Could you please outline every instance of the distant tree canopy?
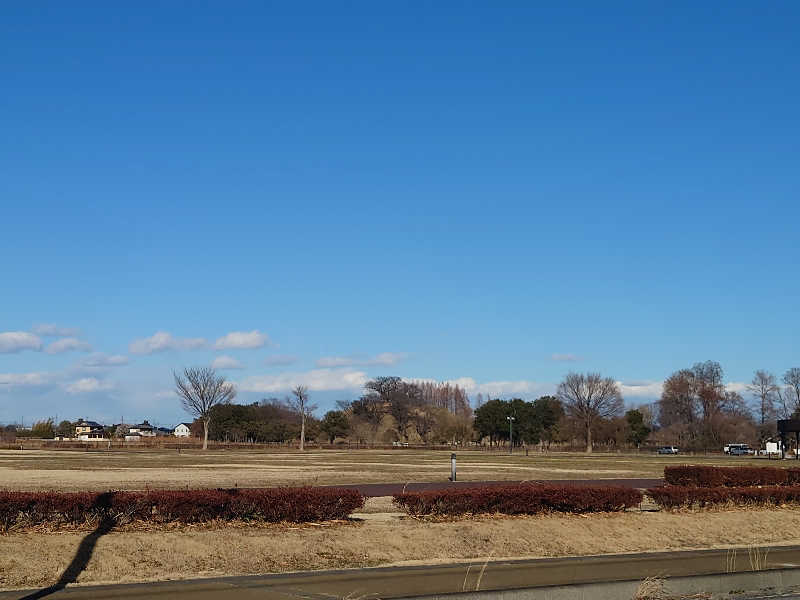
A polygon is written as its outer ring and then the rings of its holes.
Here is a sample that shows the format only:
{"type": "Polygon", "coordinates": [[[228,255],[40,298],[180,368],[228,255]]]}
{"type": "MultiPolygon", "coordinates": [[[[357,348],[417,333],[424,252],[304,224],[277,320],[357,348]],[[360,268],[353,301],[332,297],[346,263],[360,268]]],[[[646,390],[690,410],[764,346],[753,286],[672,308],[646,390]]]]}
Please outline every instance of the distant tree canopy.
{"type": "Polygon", "coordinates": [[[652,430],[644,423],[644,416],[642,412],[636,409],[632,409],[625,412],[625,419],[627,423],[628,429],[627,441],[638,448],[647,438],[652,430]]]}
{"type": "Polygon", "coordinates": [[[471,423],[472,413],[466,392],[459,386],[447,383],[414,382],[392,377],[376,377],[365,384],[365,394],[351,402],[340,402],[339,407],[345,414],[350,422],[351,436],[360,442],[414,441],[419,442],[465,442],[471,439],[471,423]]]}
{"type": "MultiPolygon", "coordinates": [[[[606,448],[637,447],[647,443],[670,443],[686,448],[721,448],[724,442],[741,441],[755,444],[774,433],[774,416],[794,413],[800,406],[800,369],[789,369],[781,379],[758,370],[748,390],[758,413],[758,424],[744,398],[737,392],[726,389],[721,365],[709,360],[675,372],[666,379],[659,401],[624,411],[619,385],[614,379],[594,373],[567,375],[558,389],[558,396],[543,396],[533,401],[476,396],[474,413],[465,389],[451,383],[417,382],[394,376],[377,377],[367,382],[361,395],[353,400],[341,401],[320,420],[312,415],[309,405],[302,412],[288,399],[269,398],[253,404],[220,404],[211,411],[209,438],[219,441],[248,442],[290,442],[300,438],[302,414],[306,414],[307,439],[332,443],[338,440],[371,444],[406,442],[413,444],[461,444],[482,440],[491,444],[508,443],[509,417],[513,417],[514,444],[541,445],[543,449],[553,444],[595,444],[606,448]]],[[[65,420],[55,430],[73,432],[73,424],[65,420]]],[[[193,435],[203,435],[202,421],[196,421],[192,428],[193,435]]],[[[30,429],[19,435],[30,436],[30,429]]]]}
{"type": "Polygon", "coordinates": [[[34,438],[51,439],[55,437],[55,427],[52,419],[35,422],[31,429],[30,435],[34,438]]]}
{"type": "MultiPolygon", "coordinates": [[[[209,438],[216,441],[249,442],[259,443],[270,442],[287,442],[298,438],[300,433],[300,415],[285,402],[273,397],[250,405],[234,404],[221,404],[212,408],[209,438]]],[[[306,438],[315,439],[319,432],[319,421],[312,416],[306,420],[306,438]]]]}
{"type": "Polygon", "coordinates": [[[490,443],[509,440],[510,431],[508,417],[514,417],[513,426],[514,443],[537,444],[541,442],[548,444],[557,437],[558,425],[564,414],[560,401],[553,396],[544,396],[530,403],[520,399],[505,400],[495,399],[486,401],[475,410],[474,427],[480,438],[489,438],[490,443]]]}
{"type": "Polygon", "coordinates": [[[598,373],[589,373],[581,374],[570,372],[559,385],[557,393],[565,408],[565,413],[576,422],[582,424],[586,446],[586,452],[591,453],[593,449],[593,437],[595,426],[598,422],[619,416],[623,407],[623,399],[618,385],[612,377],[604,377],[598,373]]]}
{"type": "Polygon", "coordinates": [[[14,442],[17,437],[17,428],[13,425],[10,424],[3,427],[0,425],[0,441],[9,442],[14,442]]]}
{"type": "Polygon", "coordinates": [[[320,424],[320,428],[327,438],[329,443],[333,443],[337,438],[344,438],[348,436],[350,432],[350,423],[344,411],[338,410],[335,410],[326,412],[320,424]]]}
{"type": "Polygon", "coordinates": [[[661,435],[686,448],[721,448],[726,441],[751,441],[757,444],[758,432],[752,414],[741,395],[725,389],[723,369],[718,362],[707,361],[673,373],[665,380],[661,397],[657,404],[658,410],[658,420],[661,435]]]}

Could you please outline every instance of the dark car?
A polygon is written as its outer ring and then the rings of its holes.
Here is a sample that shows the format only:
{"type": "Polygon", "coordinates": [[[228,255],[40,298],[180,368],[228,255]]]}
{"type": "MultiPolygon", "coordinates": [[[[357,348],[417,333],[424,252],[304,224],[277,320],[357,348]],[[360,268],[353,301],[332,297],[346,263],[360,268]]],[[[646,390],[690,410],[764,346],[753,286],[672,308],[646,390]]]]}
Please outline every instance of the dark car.
{"type": "Polygon", "coordinates": [[[675,455],[679,453],[679,449],[674,446],[665,446],[663,447],[659,447],[657,451],[658,454],[669,455],[675,455]]]}

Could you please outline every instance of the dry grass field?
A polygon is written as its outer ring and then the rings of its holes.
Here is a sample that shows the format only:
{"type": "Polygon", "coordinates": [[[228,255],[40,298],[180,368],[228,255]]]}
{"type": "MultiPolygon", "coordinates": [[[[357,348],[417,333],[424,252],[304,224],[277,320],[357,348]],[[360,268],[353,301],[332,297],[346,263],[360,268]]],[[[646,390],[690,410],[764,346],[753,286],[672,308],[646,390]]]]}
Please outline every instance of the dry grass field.
{"type": "MultiPolygon", "coordinates": [[[[397,513],[389,498],[371,498],[353,521],[305,525],[206,524],[197,526],[128,524],[101,536],[85,569],[80,572],[78,583],[125,582],[458,560],[478,558],[541,557],[788,543],[800,544],[800,512],[795,508],[670,513],[632,512],[576,516],[559,514],[521,517],[490,517],[436,522],[414,519],[397,513]]],[[[44,450],[0,450],[0,490],[88,490],[205,487],[260,487],[281,485],[445,481],[449,474],[449,452],[405,450],[310,451],[186,450],[141,450],[104,451],[44,450]]],[[[603,479],[661,477],[664,465],[690,462],[702,464],[769,464],[765,459],[722,457],[661,457],[650,454],[532,454],[464,451],[458,453],[459,480],[603,479]]],[[[0,589],[48,586],[57,580],[93,527],[0,533],[0,589]]]]}
{"type": "MultiPolygon", "coordinates": [[[[391,508],[386,499],[372,499],[360,521],[311,525],[267,525],[189,526],[142,530],[132,526],[102,536],[77,583],[111,583],[318,569],[442,562],[481,558],[491,559],[559,556],[800,543],[800,512],[796,509],[749,510],[670,513],[631,512],[577,516],[563,515],[482,518],[431,523],[380,512],[391,508]]],[[[56,581],[91,528],[81,531],[0,534],[0,589],[43,587],[56,581]]]]}
{"type": "MultiPolygon", "coordinates": [[[[334,485],[338,484],[425,481],[445,481],[449,477],[450,455],[449,451],[385,450],[319,450],[302,453],[296,451],[202,450],[127,450],[51,450],[0,450],[0,490],[92,490],[162,488],[243,487],[263,487],[283,485],[334,485]]],[[[597,479],[662,477],[664,465],[684,463],[730,465],[783,464],[765,459],[719,456],[659,456],[652,454],[612,454],[598,453],[591,456],[574,453],[529,454],[476,451],[458,451],[458,478],[462,481],[495,480],[597,479]]]]}

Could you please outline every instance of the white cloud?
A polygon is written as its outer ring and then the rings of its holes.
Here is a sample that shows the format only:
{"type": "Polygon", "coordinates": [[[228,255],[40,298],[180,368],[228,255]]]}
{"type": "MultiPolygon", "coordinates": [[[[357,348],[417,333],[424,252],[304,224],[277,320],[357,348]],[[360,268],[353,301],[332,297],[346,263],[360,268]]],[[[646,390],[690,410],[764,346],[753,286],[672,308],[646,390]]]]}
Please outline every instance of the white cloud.
{"type": "Polygon", "coordinates": [[[254,330],[249,332],[231,332],[216,340],[215,345],[215,349],[233,349],[231,348],[246,349],[259,348],[264,346],[269,340],[268,336],[258,330],[254,330]]]}
{"type": "Polygon", "coordinates": [[[64,385],[64,389],[70,394],[77,394],[104,391],[111,389],[114,387],[111,382],[98,380],[97,378],[91,377],[83,378],[64,385]]]}
{"type": "Polygon", "coordinates": [[[306,372],[285,373],[274,375],[264,375],[247,377],[237,386],[240,390],[248,392],[271,393],[287,391],[298,385],[306,385],[310,391],[351,390],[361,389],[367,381],[366,372],[344,369],[317,369],[306,372]]]}
{"type": "Polygon", "coordinates": [[[581,360],[579,356],[569,353],[555,353],[550,356],[553,361],[566,362],[575,362],[581,360]]]}
{"type": "MultiPolygon", "coordinates": [[[[617,382],[624,398],[642,398],[655,400],[660,398],[663,390],[663,381],[642,380],[638,381],[617,382]]],[[[743,382],[731,382],[724,385],[727,391],[734,391],[743,394],[747,393],[747,384],[743,382]]]]}
{"type": "Polygon", "coordinates": [[[13,387],[31,387],[47,385],[53,380],[53,374],[45,372],[31,372],[29,373],[14,373],[0,374],[0,391],[13,387]]]}
{"type": "Polygon", "coordinates": [[[206,340],[202,338],[176,338],[169,333],[164,331],[158,331],[152,337],[135,340],[129,345],[129,352],[136,354],[150,354],[170,350],[189,350],[201,348],[207,344],[206,340]]]}
{"type": "Polygon", "coordinates": [[[298,361],[298,357],[291,355],[277,355],[273,356],[270,356],[263,360],[263,364],[270,366],[284,366],[292,364],[298,361]]]}
{"type": "Polygon", "coordinates": [[[51,343],[45,348],[45,352],[52,354],[56,354],[71,351],[79,351],[86,352],[91,351],[91,346],[85,341],[72,337],[68,337],[57,340],[51,343]]]}
{"type": "Polygon", "coordinates": [[[750,393],[748,389],[748,383],[744,382],[728,382],[725,386],[726,391],[733,392],[737,392],[743,395],[750,393]]]}
{"type": "Polygon", "coordinates": [[[26,350],[40,351],[42,347],[41,339],[34,333],[19,331],[0,332],[0,353],[14,353],[26,350]]]}
{"type": "Polygon", "coordinates": [[[90,367],[105,367],[120,366],[128,364],[128,357],[123,355],[107,355],[103,353],[95,353],[86,358],[82,363],[83,366],[90,367]]]}
{"type": "Polygon", "coordinates": [[[352,366],[389,366],[394,365],[404,360],[409,356],[405,353],[399,353],[385,352],[372,357],[344,356],[323,357],[316,361],[316,366],[326,368],[352,366]]]}
{"type": "MultiPolygon", "coordinates": [[[[526,398],[531,398],[555,393],[556,385],[528,380],[513,380],[499,381],[477,382],[473,377],[462,377],[442,382],[460,386],[471,396],[478,394],[493,397],[505,397],[516,396],[526,398]]],[[[427,379],[406,379],[407,381],[416,382],[428,381],[436,384],[437,380],[427,379]]]]}
{"type": "Polygon", "coordinates": [[[216,369],[241,369],[245,368],[243,364],[238,360],[233,357],[225,355],[223,355],[215,358],[212,363],[211,366],[216,369]]]}
{"type": "Polygon", "coordinates": [[[655,399],[661,396],[663,385],[662,381],[643,380],[641,381],[630,381],[626,382],[618,381],[617,383],[624,398],[642,398],[655,399]]]}
{"type": "Polygon", "coordinates": [[[31,329],[35,334],[48,337],[74,337],[80,335],[80,331],[78,328],[70,327],[61,327],[55,324],[37,324],[31,329]]]}

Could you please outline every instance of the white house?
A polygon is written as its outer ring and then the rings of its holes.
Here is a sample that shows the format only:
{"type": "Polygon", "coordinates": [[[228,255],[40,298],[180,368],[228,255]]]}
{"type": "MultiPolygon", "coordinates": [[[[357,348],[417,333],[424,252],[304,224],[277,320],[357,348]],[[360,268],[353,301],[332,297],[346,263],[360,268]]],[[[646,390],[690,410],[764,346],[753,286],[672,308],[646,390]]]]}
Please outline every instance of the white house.
{"type": "Polygon", "coordinates": [[[191,437],[191,424],[189,423],[182,422],[175,427],[173,431],[174,436],[179,437],[191,437]]]}

